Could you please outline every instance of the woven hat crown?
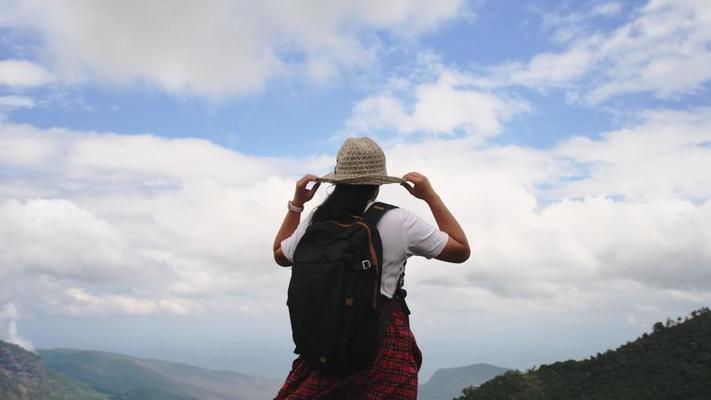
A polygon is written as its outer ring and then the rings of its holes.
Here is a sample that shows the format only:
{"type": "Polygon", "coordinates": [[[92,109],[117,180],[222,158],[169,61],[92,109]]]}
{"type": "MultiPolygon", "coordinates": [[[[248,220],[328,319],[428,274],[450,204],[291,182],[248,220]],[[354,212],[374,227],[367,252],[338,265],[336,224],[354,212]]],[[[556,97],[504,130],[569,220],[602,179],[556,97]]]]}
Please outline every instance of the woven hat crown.
{"type": "Polygon", "coordinates": [[[387,175],[386,168],[385,155],[383,151],[377,143],[368,137],[361,138],[348,138],[339,150],[336,163],[335,174],[342,176],[358,176],[378,174],[387,175]]]}
{"type": "Polygon", "coordinates": [[[380,146],[372,139],[368,137],[348,137],[338,152],[336,166],[334,172],[321,177],[320,180],[327,182],[353,184],[369,184],[378,185],[388,183],[398,183],[403,182],[401,178],[393,177],[387,175],[385,154],[380,146]]]}

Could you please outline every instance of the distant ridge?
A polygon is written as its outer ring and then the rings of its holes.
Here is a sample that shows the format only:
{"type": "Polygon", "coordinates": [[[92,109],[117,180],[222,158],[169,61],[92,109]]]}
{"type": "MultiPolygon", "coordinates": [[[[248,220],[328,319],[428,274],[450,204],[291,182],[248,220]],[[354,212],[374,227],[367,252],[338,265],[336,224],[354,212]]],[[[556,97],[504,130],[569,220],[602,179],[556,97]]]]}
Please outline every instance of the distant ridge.
{"type": "Polygon", "coordinates": [[[281,382],[271,379],[259,378],[233,372],[209,370],[186,364],[137,358],[117,353],[64,349],[39,350],[39,354],[46,366],[87,384],[100,391],[111,395],[111,400],[260,400],[273,398],[281,382]]]}
{"type": "Polygon", "coordinates": [[[435,372],[430,380],[420,386],[419,390],[418,399],[423,400],[450,400],[460,394],[465,387],[480,385],[498,375],[502,374],[510,369],[482,363],[460,367],[439,369],[435,372]]]}
{"type": "Polygon", "coordinates": [[[18,346],[0,340],[0,399],[5,400],[109,400],[108,396],[92,389],[86,385],[68,377],[47,369],[37,355],[18,346]]]}
{"type": "Polygon", "coordinates": [[[656,323],[651,334],[645,334],[639,338],[620,347],[581,361],[566,361],[541,366],[523,373],[516,371],[508,372],[476,388],[466,388],[457,400],[559,400],[623,400],[711,400],[711,312],[707,307],[693,312],[685,319],[667,320],[666,324],[656,323]]]}

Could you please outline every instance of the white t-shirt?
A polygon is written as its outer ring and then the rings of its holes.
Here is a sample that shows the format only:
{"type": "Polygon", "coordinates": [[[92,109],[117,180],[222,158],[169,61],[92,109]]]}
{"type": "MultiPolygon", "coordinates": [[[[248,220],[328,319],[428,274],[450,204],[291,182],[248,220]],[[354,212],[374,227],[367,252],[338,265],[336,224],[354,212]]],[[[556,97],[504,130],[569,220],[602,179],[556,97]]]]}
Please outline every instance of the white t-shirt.
{"type": "MultiPolygon", "coordinates": [[[[411,255],[419,255],[429,259],[438,256],[444,248],[449,238],[448,234],[439,230],[415,214],[403,208],[396,208],[385,213],[377,225],[383,248],[383,271],[381,285],[381,293],[391,299],[397,287],[398,281],[405,268],[405,262],[411,255]]],[[[293,234],[281,242],[281,249],[285,257],[291,262],[297,245],[309,224],[311,219],[310,215],[302,220],[293,234]]],[[[366,210],[373,204],[372,200],[366,205],[366,210]]]]}

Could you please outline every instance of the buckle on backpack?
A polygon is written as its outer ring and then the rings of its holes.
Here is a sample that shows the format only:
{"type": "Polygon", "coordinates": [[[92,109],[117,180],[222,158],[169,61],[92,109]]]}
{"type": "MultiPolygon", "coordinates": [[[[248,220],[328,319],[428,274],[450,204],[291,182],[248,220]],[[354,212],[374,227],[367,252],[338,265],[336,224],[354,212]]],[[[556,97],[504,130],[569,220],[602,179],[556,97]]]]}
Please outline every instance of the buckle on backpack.
{"type": "Polygon", "coordinates": [[[362,268],[363,270],[367,270],[371,268],[372,266],[370,260],[365,259],[367,260],[362,260],[362,268]]]}

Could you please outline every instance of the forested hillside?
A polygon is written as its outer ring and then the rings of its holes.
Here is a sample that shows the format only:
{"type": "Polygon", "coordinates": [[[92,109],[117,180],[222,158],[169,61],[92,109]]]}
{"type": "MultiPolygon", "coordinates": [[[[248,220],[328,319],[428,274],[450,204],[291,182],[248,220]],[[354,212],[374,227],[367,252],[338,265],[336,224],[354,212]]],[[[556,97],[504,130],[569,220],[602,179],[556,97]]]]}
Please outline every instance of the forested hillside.
{"type": "Polygon", "coordinates": [[[457,400],[618,400],[706,400],[711,399],[711,312],[707,307],[693,312],[689,317],[655,323],[652,332],[620,347],[581,361],[565,361],[539,367],[526,372],[510,371],[476,388],[465,389],[457,400]]]}

